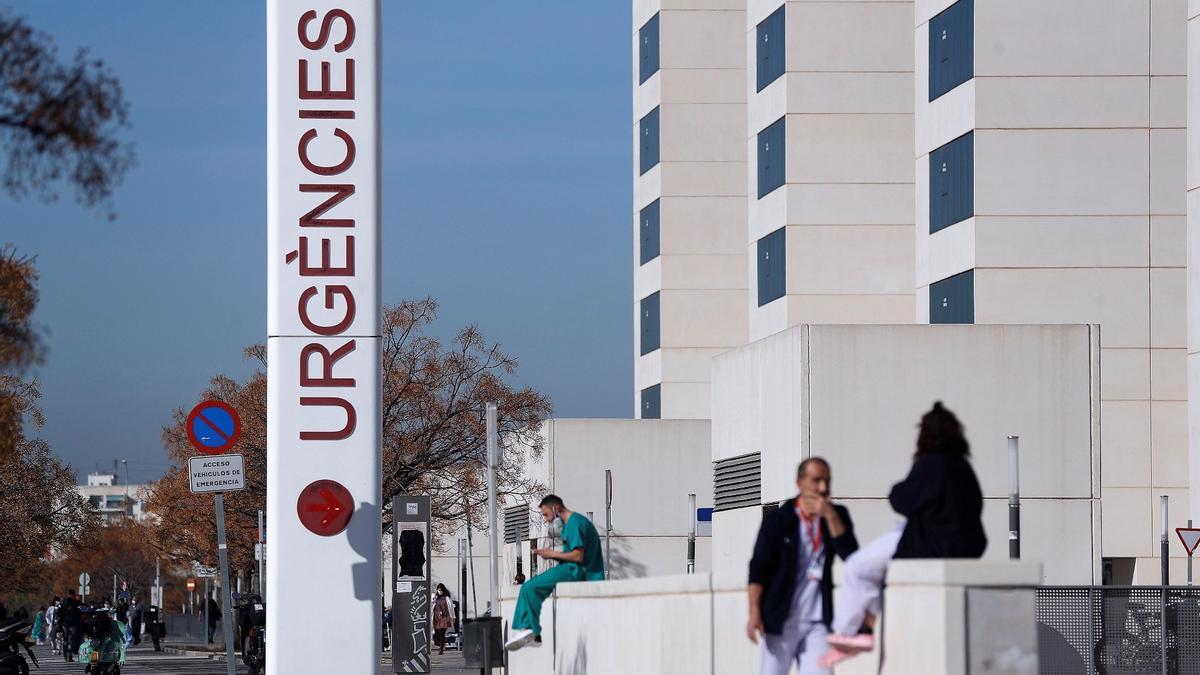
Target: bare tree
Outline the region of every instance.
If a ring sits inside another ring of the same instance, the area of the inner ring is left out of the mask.
[[[469,517],[476,526],[483,524],[485,445],[485,403],[497,402],[500,437],[506,454],[498,469],[498,485],[501,495],[532,493],[542,487],[522,476],[522,448],[535,455],[541,452],[539,428],[552,409],[547,397],[529,387],[514,387],[506,381],[516,374],[518,363],[495,343],[489,343],[474,326],[464,327],[446,344],[428,332],[437,312],[437,302],[427,297],[383,308],[382,396],[384,531],[390,530],[391,514],[386,509],[391,497],[400,493],[430,495],[437,532],[452,532]],[[226,495],[226,521],[231,567],[250,569],[258,509],[265,508],[266,462],[266,375],[261,369],[243,384],[224,376],[215,376],[201,398],[223,400],[238,409],[243,433],[233,451],[245,457],[246,490]],[[210,498],[188,492],[185,460],[196,453],[185,436],[185,410],[180,408],[162,434],[165,446],[174,466],[158,484],[147,508],[162,520],[158,529],[163,548],[211,566],[214,562],[215,525]],[[267,368],[265,347],[258,344],[247,349],[247,355]]]
[[[14,199],[34,195],[50,202],[58,197],[54,186],[63,180],[74,188],[76,199],[85,206],[106,206],[112,219],[111,199],[114,190],[135,162],[132,144],[119,140],[117,131],[127,124],[128,108],[120,83],[101,60],[89,57],[87,50],[79,50],[71,61],[60,62],[54,41],[47,35],[32,28],[21,18],[0,10],[0,146],[9,156],[3,176],[3,187]]]
[[[75,472],[52,456],[48,444],[39,440],[21,441],[14,454],[0,461],[0,522],[8,524],[0,529],[0,585],[7,590],[19,590],[34,582],[33,574],[52,552],[70,549],[96,521],[96,517],[83,497],[77,492]]]

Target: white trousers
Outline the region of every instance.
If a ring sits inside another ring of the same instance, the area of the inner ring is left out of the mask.
[[[841,584],[836,590],[836,598],[832,629],[839,635],[857,635],[867,613],[878,616],[882,611],[881,595],[887,569],[896,551],[904,527],[903,523],[891,532],[881,536],[858,550],[846,560]]]
[[[794,661],[798,666],[800,675],[832,675],[832,670],[821,666],[818,661],[828,650],[826,639],[828,632],[824,624],[817,622],[813,623],[787,621],[780,635],[763,634],[761,642],[761,658],[760,675],[789,675]]]

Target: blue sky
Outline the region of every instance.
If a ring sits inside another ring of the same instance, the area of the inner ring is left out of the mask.
[[[394,0],[383,3],[384,301],[432,295],[442,304],[436,332],[445,336],[472,321],[522,361],[518,379],[551,395],[558,417],[630,417],[632,410],[630,50],[627,2],[413,2]],[[38,433],[81,472],[129,459],[133,481],[155,478],[166,466],[159,434],[174,407],[189,407],[215,372],[243,377],[250,369],[241,348],[265,339],[265,3],[260,0],[169,1],[0,0],[3,6],[54,37],[64,58],[83,46],[112,66],[126,90],[139,163],[117,195],[118,219],[113,223],[72,203],[69,188],[55,205],[0,196],[0,240],[38,257],[41,276],[38,322],[47,333],[48,360],[41,369],[48,425]]]

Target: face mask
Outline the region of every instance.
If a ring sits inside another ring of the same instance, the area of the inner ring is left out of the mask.
[[[554,519],[549,525],[549,533],[551,537],[560,537],[564,527],[564,523],[560,515],[556,514]]]

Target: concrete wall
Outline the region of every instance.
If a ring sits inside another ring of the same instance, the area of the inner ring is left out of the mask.
[[[785,5],[786,66],[784,74],[757,92],[757,25],[782,6],[779,0],[747,0],[745,38],[747,77],[748,228],[745,233],[749,340],[755,340],[801,323],[908,323],[914,318],[913,172],[910,158],[913,141],[913,46],[909,28],[914,4],[905,1],[819,2],[788,0]],[[757,297],[757,241],[780,228],[785,228],[785,296],[759,307]],[[759,199],[757,181],[757,134],[781,118],[785,119],[785,184]]]
[[[1200,188],[1200,96],[1200,2],[1190,1],[1187,7],[1187,67],[1191,74],[1187,79],[1186,91],[1187,109],[1186,179],[1187,225],[1186,248],[1188,305],[1187,310],[1187,363],[1189,469],[1191,486],[1200,486]],[[1190,516],[1200,523],[1200,489],[1193,489],[1190,495]],[[1181,247],[1177,241],[1173,248],[1177,253]]]
[[[632,3],[633,163],[633,224],[635,417],[642,417],[641,390],[661,384],[661,418],[708,419],[710,358],[728,348],[740,346],[746,342],[745,308],[746,268],[742,240],[745,230],[745,66],[741,27],[744,22],[744,0],[636,0]],[[661,348],[641,356],[638,301],[656,292],[661,293]],[[659,17],[660,69],[640,85],[638,30],[657,13]],[[657,107],[660,112],[660,164],[641,174],[638,121]],[[660,204],[660,256],[640,264],[640,211],[657,199]]]
[[[852,326],[817,325],[795,327],[714,359],[713,460],[759,451],[762,463],[762,503],[772,503],[794,495],[795,466],[804,458],[816,454],[831,460],[833,496],[850,507],[861,540],[867,540],[895,526],[899,519],[885,502],[890,486],[908,473],[919,417],[940,399],[962,419],[972,446],[973,464],[985,494],[984,520],[989,539],[987,558],[1007,557],[1006,497],[1007,493],[1006,435],[1021,436],[1024,556],[1044,562],[1047,583],[1088,583],[1098,579],[1101,537],[1127,521],[1119,503],[1102,529],[1099,477],[1100,451],[1097,409],[1096,330],[1086,326]],[[716,513],[714,517],[713,570],[744,572],[762,511],[754,507]]]
[[[1157,582],[1155,539],[1150,535],[1159,494],[1171,495],[1182,524],[1188,495],[1187,410],[1185,311],[1185,110],[1187,1],[974,0],[974,78],[932,101],[928,101],[928,22],[953,0],[921,0],[915,6],[916,189],[918,320],[928,321],[929,283],[974,268],[975,323],[1091,323],[1100,324],[1102,441],[1106,451],[1100,479],[1106,505],[1121,524],[1106,529],[1103,556],[1137,558],[1136,582]],[[929,152],[969,131],[974,131],[974,217],[929,235]]]
[[[623,675],[627,673],[653,673],[657,675],[725,675],[758,672],[760,650],[746,638],[747,606],[745,580],[738,575],[698,574],[623,581],[562,584],[542,609],[543,647],[510,653],[509,671],[515,675]],[[1029,675],[1038,672],[1033,583],[1041,576],[1035,563],[983,563],[976,561],[902,561],[894,564],[886,602],[887,673],[1003,673]],[[877,672],[877,652],[855,658],[837,669],[838,675],[864,675]],[[503,602],[505,617],[511,617],[513,601]]]
[[[547,421],[542,430],[544,452],[541,458],[528,460],[526,473],[563,499],[572,511],[595,514],[593,520],[603,539],[605,532],[605,470],[613,471],[611,573],[615,579],[680,573],[686,568],[686,538],[690,524],[687,494],[697,494],[697,508],[712,507],[711,426],[707,420],[556,419]],[[709,570],[708,537],[701,537],[697,546],[697,570]],[[532,536],[545,536],[535,515]],[[530,503],[531,512],[536,506],[536,499]],[[515,552],[512,564],[515,573]]]

